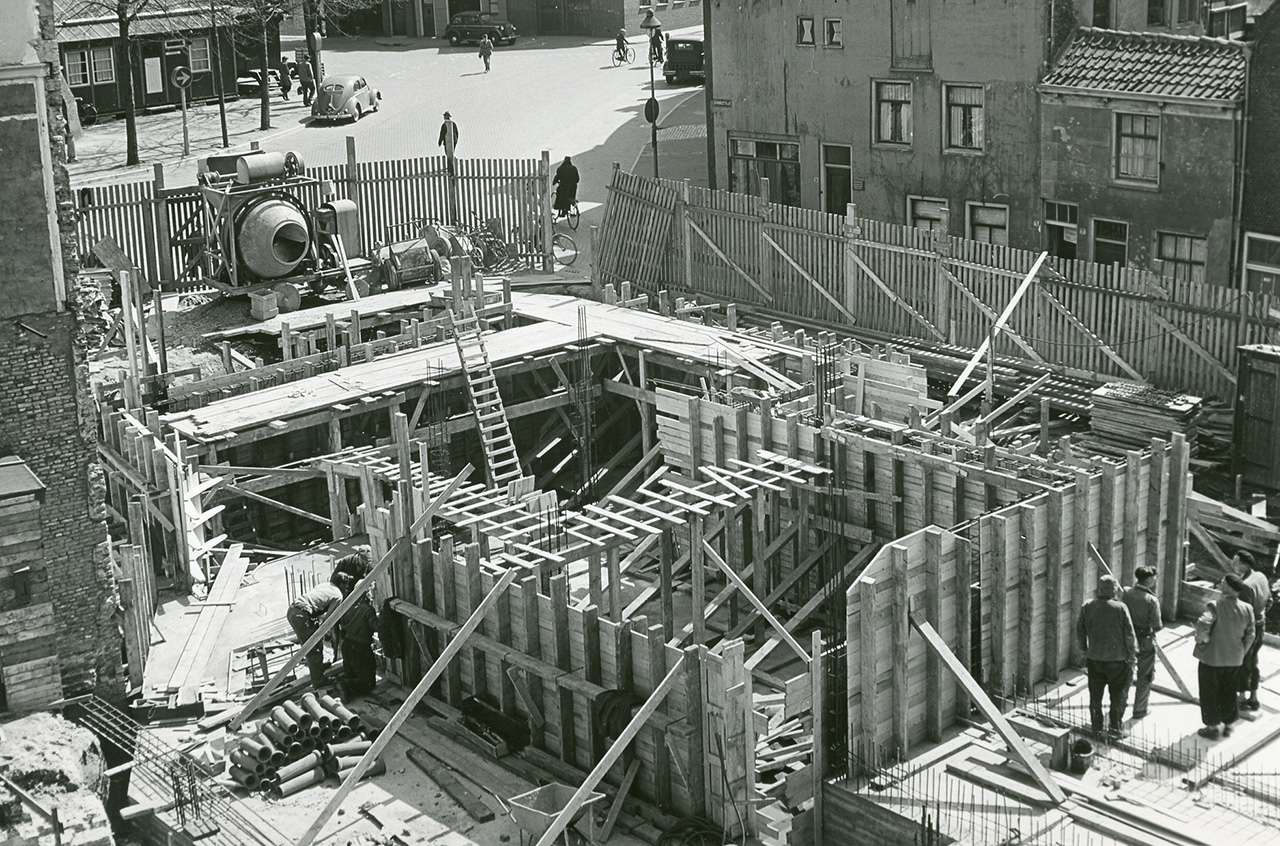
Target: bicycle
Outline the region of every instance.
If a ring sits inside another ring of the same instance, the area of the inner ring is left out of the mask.
[[[496,228],[481,220],[475,212],[471,211],[472,226],[463,231],[471,246],[469,252],[475,265],[484,270],[496,270],[509,261],[509,254],[506,245],[497,233],[501,231],[501,221],[495,218]]]
[[[514,247],[519,257],[537,261],[545,252],[542,246],[540,227],[532,237],[517,224],[510,232],[509,241]],[[551,238],[552,254],[555,263],[566,267],[573,264],[578,254],[576,243],[570,235],[553,229]]]
[[[630,64],[634,62],[635,56],[635,51],[631,46],[626,46],[625,53],[615,46],[611,54],[612,63],[615,68],[624,64]]]
[[[576,232],[579,222],[579,213],[578,202],[574,200],[567,211],[553,210],[553,214],[552,223],[567,222],[570,228]]]

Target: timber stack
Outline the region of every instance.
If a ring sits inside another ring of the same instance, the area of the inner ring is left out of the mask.
[[[1111,382],[1103,385],[1092,392],[1090,406],[1091,430],[1093,435],[1118,452],[1148,446],[1152,438],[1168,439],[1173,432],[1185,435],[1192,456],[1196,453],[1197,424],[1202,403],[1201,398],[1124,382]]]

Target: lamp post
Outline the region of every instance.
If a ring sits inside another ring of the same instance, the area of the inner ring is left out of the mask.
[[[650,97],[645,106],[645,118],[651,125],[651,143],[653,159],[653,175],[656,180],[659,176],[658,153],[658,128],[656,123],[659,113],[659,106],[655,96],[654,54],[646,42],[646,48],[649,54]],[[645,17],[640,26],[651,39],[654,31],[660,29],[661,24],[651,9],[645,12]]]

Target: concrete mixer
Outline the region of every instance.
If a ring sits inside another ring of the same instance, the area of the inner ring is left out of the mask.
[[[343,289],[352,298],[367,294],[370,263],[364,255],[357,209],[353,201],[335,197],[330,184],[307,176],[301,158],[295,153],[254,151],[249,153],[210,156],[200,160],[198,180],[205,213],[205,281],[226,294],[245,295],[266,290],[274,291],[279,312],[295,311],[304,292],[322,293],[331,288]]]

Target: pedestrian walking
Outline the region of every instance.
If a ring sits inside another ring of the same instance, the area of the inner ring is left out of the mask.
[[[1155,634],[1163,628],[1159,601],[1155,595],[1157,571],[1153,568],[1141,566],[1135,569],[1136,584],[1125,591],[1122,600],[1129,612],[1137,643],[1137,656],[1132,718],[1137,721],[1147,716],[1151,686],[1154,680],[1154,670],[1156,658],[1156,647]]]
[[[1091,725],[1095,736],[1103,736],[1103,693],[1108,693],[1110,702],[1108,736],[1118,739],[1123,736],[1123,719],[1137,652],[1137,645],[1133,625],[1126,605],[1118,599],[1119,583],[1110,575],[1099,579],[1096,598],[1083,606],[1077,623],[1077,635],[1086,657]]]
[[[1248,590],[1248,595],[1241,595],[1240,599],[1247,602],[1253,608],[1254,616],[1255,638],[1243,661],[1238,686],[1241,701],[1239,708],[1256,712],[1259,708],[1258,689],[1260,680],[1259,653],[1262,645],[1266,618],[1271,602],[1270,580],[1266,571],[1256,563],[1252,555],[1247,550],[1237,553],[1233,562],[1237,574],[1242,580]]]
[[[483,59],[486,73],[490,71],[491,56],[493,52],[493,44],[486,33],[479,43],[479,57]]]
[[[282,98],[287,101],[292,87],[292,81],[287,59],[285,56],[281,56],[277,70],[279,75],[279,83],[282,94]]]
[[[305,643],[317,630],[330,612],[341,603],[354,584],[350,574],[334,572],[329,581],[319,584],[297,597],[287,609],[286,618],[298,638],[300,645]],[[323,685],[326,668],[322,641],[305,656],[312,686],[318,689]]]
[[[376,661],[372,645],[374,635],[378,630],[378,615],[367,591],[356,602],[343,618],[341,648],[343,662],[343,679],[342,686],[343,698],[348,700],[372,691],[376,684]]]
[[[310,106],[315,93],[315,87],[314,72],[312,67],[310,58],[308,57],[297,63],[299,87],[303,100],[305,106]]]
[[[1254,611],[1247,598],[1251,592],[1239,576],[1229,573],[1219,586],[1222,596],[1215,602],[1210,601],[1195,625],[1196,644],[1192,654],[1198,661],[1199,694],[1203,727],[1198,732],[1200,736],[1211,739],[1230,735],[1239,713],[1236,689],[1245,657],[1255,638]]]

